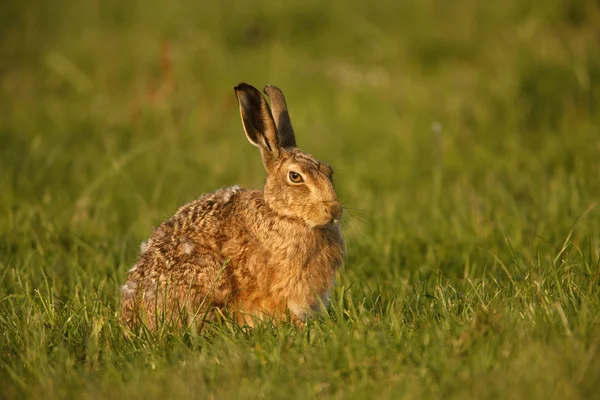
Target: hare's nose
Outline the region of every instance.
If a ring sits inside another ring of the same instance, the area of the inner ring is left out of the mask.
[[[340,203],[341,202],[335,201],[330,203],[325,206],[325,210],[330,217],[331,217],[333,223],[338,222],[341,216],[342,212],[342,207]]]

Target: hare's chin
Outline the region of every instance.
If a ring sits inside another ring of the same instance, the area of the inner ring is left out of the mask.
[[[307,225],[309,229],[322,228],[331,227],[335,226],[339,224],[339,220],[331,219],[322,221],[318,222],[312,221],[307,221]]]

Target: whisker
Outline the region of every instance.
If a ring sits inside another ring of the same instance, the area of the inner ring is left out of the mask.
[[[348,216],[356,219],[366,224],[368,223],[368,221],[358,216],[348,213],[347,214]]]
[[[342,231],[342,235],[345,241],[350,240],[353,246],[353,247],[357,247],[357,243],[353,237],[352,235],[348,235]]]
[[[349,240],[354,248],[358,248],[359,246],[358,242],[356,240],[357,236],[358,237],[364,236],[364,233],[362,232],[354,226],[349,226],[349,228],[350,232],[346,232],[346,233],[342,232],[343,235],[345,240]]]
[[[351,207],[343,203],[341,203],[343,208],[348,210],[359,211],[364,211],[364,209],[359,208]]]

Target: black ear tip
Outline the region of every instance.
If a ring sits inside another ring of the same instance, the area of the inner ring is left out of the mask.
[[[234,89],[236,91],[259,91],[251,85],[248,84],[244,82],[242,82],[235,86]]]

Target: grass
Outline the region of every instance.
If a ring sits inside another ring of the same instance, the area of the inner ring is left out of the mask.
[[[4,2],[0,9],[0,398],[7,398],[395,398],[593,398],[600,388],[600,111],[600,4],[596,1],[509,0],[495,4],[473,0],[384,2],[232,2],[87,1],[76,3],[59,1]],[[126,336],[119,322],[119,289],[143,239],[182,204],[207,191],[234,184],[259,188],[264,178],[258,154],[243,136],[232,87],[239,82],[280,85],[287,96],[300,147],[335,166],[338,192],[348,208],[344,222],[349,254],[332,298],[331,310],[301,329],[288,325],[250,329],[225,323],[209,327],[205,334],[166,328],[153,335]]]

